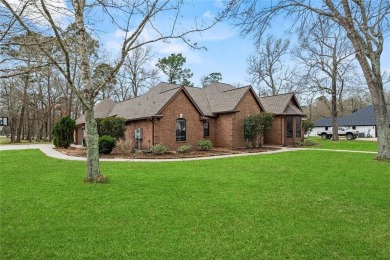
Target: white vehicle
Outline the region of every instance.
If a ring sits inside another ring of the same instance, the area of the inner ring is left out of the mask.
[[[343,127],[339,127],[338,130],[338,135],[341,136],[345,136],[347,140],[352,140],[357,138],[359,133],[357,130],[355,130]],[[332,130],[325,130],[321,131],[319,131],[318,130],[317,135],[322,137],[320,138],[324,140],[327,139],[331,139],[333,135]]]

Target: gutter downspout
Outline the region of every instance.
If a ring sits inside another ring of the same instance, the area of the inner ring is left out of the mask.
[[[155,118],[152,118],[152,146],[155,145],[154,138],[155,140]]]

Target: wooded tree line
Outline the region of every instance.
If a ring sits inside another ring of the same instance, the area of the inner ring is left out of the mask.
[[[66,116],[77,119],[84,111],[77,96],[56,67],[47,60],[41,50],[30,45],[31,37],[44,37],[40,35],[17,35],[9,38],[1,54],[3,65],[1,69],[3,73],[0,82],[0,110],[2,115],[9,117],[9,126],[3,128],[2,134],[10,135],[11,141],[17,143],[23,140],[52,141],[52,130],[54,125],[61,117]],[[95,101],[110,98],[115,101],[120,102],[140,95],[158,83],[161,79],[159,70],[167,76],[167,82],[189,86],[194,86],[190,79],[192,75],[191,70],[183,67],[186,61],[182,54],[172,54],[168,57],[160,59],[156,65],[151,64],[155,55],[151,46],[137,48],[130,52],[125,59],[121,68],[117,73],[96,96]],[[114,68],[101,56],[102,50],[98,41],[88,35],[88,47],[89,57],[94,63],[92,78],[96,85],[103,82]],[[74,23],[65,30],[69,35],[66,39],[71,47],[69,52],[73,82],[81,83],[80,60],[74,47]],[[222,81],[222,73],[212,73],[201,78],[201,85],[205,86],[215,81]],[[52,40],[48,39],[46,43],[52,52],[58,52],[56,58],[64,59]],[[16,69],[11,71],[9,67],[13,67]]]
[[[117,75],[123,74],[131,77],[130,66],[134,71],[138,68],[130,65],[128,70],[122,71],[130,54],[140,50],[155,42],[179,39],[194,48],[200,48],[196,43],[189,40],[188,35],[195,32],[201,32],[209,29],[224,18],[229,16],[240,29],[243,35],[252,35],[259,49],[252,59],[254,81],[267,86],[273,94],[280,92],[280,89],[290,89],[296,84],[311,87],[305,92],[308,97],[313,89],[330,92],[332,97],[332,116],[336,113],[337,88],[352,81],[346,79],[355,77],[349,71],[353,64],[351,56],[356,59],[374,105],[377,120],[379,148],[378,158],[390,158],[390,131],[388,125],[383,72],[380,65],[384,39],[389,30],[388,16],[390,12],[389,0],[361,1],[341,0],[336,4],[329,0],[317,1],[304,0],[300,1],[282,0],[277,2],[252,0],[221,1],[221,13],[208,21],[201,21],[195,16],[193,26],[184,26],[182,8],[187,2],[183,0],[109,1],[98,1],[72,0],[63,6],[58,6],[58,1],[40,0],[21,0],[16,2],[5,0],[0,0],[0,31],[1,55],[0,66],[5,85],[18,89],[19,97],[10,97],[15,92],[8,91],[9,99],[5,104],[9,106],[18,99],[22,101],[14,104],[18,109],[17,120],[26,122],[35,117],[44,117],[43,121],[50,122],[54,118],[56,109],[51,110],[52,106],[62,113],[80,113],[72,108],[82,107],[86,117],[87,167],[87,180],[93,181],[100,175],[96,121],[93,110],[96,101],[111,95],[110,91],[118,82],[127,87],[130,80],[117,79]],[[291,19],[293,27],[299,35],[300,48],[296,59],[311,69],[288,68],[281,60],[288,48],[286,43],[269,40],[271,48],[261,47],[267,30],[277,16]],[[90,35],[98,23],[109,23],[124,34],[118,57],[111,63],[99,52],[99,43]],[[48,113],[47,117],[27,111],[32,103]],[[122,100],[130,97],[134,92],[124,90],[115,92]],[[55,93],[45,100],[40,95],[39,84],[43,91],[49,89]],[[142,39],[141,35],[147,26],[152,33],[148,39]],[[16,133],[27,131],[29,127],[24,127],[18,122]],[[155,22],[167,17],[171,17],[168,25]],[[346,38],[352,47],[352,52],[342,44]],[[46,80],[47,85],[38,82],[41,78]],[[101,14],[97,20],[93,15],[98,13]],[[37,98],[39,104],[35,104],[34,94]],[[61,92],[65,88],[66,98]],[[30,89],[38,86],[38,91]],[[134,82],[146,82],[141,79]],[[149,74],[148,81],[153,81]]]

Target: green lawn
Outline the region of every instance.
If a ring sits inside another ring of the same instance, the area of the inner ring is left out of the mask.
[[[11,143],[10,141],[11,139],[5,136],[0,136],[0,145],[5,145],[10,144],[14,145],[27,144],[39,144],[52,143],[50,142],[38,142],[34,140],[31,142],[30,142],[27,140],[21,140],[21,142],[19,143]]]
[[[265,155],[201,161],[167,163],[102,163],[102,171],[112,179],[109,184],[97,185],[83,184],[85,162],[64,161],[46,157],[39,150],[0,151],[0,259],[72,259],[79,258],[102,259],[124,259],[128,258],[145,259],[311,259],[337,258],[346,259],[388,259],[390,255],[390,163],[373,160],[374,155],[309,150]]]
[[[10,138],[8,138],[5,136],[0,136],[0,145],[5,144],[6,144],[10,143]]]
[[[323,140],[321,138],[317,137],[310,137],[307,139],[314,141],[314,142],[319,144],[319,146],[307,147],[308,148],[334,149],[346,150],[365,151],[377,151],[378,149],[378,143],[375,141],[364,141],[364,139],[347,140],[344,138],[342,138],[338,141],[332,141],[331,139]]]

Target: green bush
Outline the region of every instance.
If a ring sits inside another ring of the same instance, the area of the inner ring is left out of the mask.
[[[97,123],[98,131],[99,136],[111,136],[115,138],[117,140],[124,137],[124,133],[126,129],[126,122],[125,118],[119,117],[108,117],[110,118],[97,119]]]
[[[206,139],[204,140],[199,140],[198,143],[197,143],[201,150],[211,150],[213,147],[213,145],[211,141],[210,140],[206,140]]]
[[[57,147],[68,148],[73,141],[74,129],[75,131],[76,126],[76,122],[68,116],[66,116],[62,118],[55,124],[53,131],[53,142],[56,148]]]
[[[297,142],[296,145],[299,146],[314,146],[319,145],[319,144],[311,140],[307,139],[305,139],[304,142]]]
[[[99,153],[104,154],[110,154],[115,146],[115,140],[113,137],[109,136],[106,135],[99,138]]]
[[[310,132],[311,132],[314,127],[314,122],[313,122],[309,120],[303,120],[302,123],[302,127],[305,135],[306,135]]]
[[[162,155],[166,153],[169,149],[168,147],[162,144],[157,144],[152,146],[151,150],[154,155]]]
[[[183,145],[179,147],[178,147],[176,151],[179,153],[187,153],[191,151],[192,150],[192,146],[190,145]]]
[[[271,113],[261,112],[263,113],[253,114],[250,115],[244,119],[244,138],[248,141],[251,146],[262,146],[264,140],[264,136],[266,132],[267,131],[272,127],[273,123],[274,115]]]

